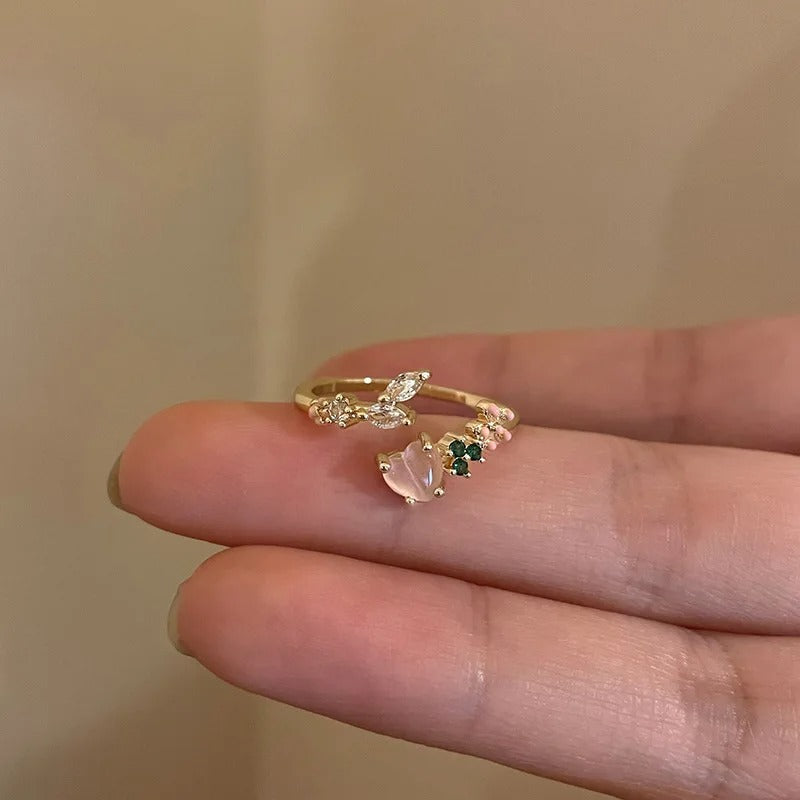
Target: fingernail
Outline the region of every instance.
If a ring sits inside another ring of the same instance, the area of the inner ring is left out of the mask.
[[[179,612],[181,591],[181,587],[179,587],[173,599],[169,609],[167,621],[167,634],[170,641],[178,652],[184,655],[190,656],[192,655],[184,645],[180,642],[178,623]]]
[[[120,464],[122,456],[121,454],[116,460],[109,473],[107,481],[107,491],[110,502],[119,509],[124,510],[120,494],[119,479]]]

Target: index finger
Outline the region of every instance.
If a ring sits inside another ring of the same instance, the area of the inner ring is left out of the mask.
[[[164,410],[142,426],[126,447],[120,471],[122,507],[146,520],[174,532],[227,545],[269,544],[324,551],[449,575],[477,583],[709,629],[791,634],[800,632],[799,540],[795,521],[800,515],[800,462],[790,455],[731,449],[637,442],[605,435],[519,427],[508,450],[489,459],[472,481],[453,479],[444,498],[412,509],[385,487],[374,460],[376,450],[402,449],[409,437],[407,430],[377,431],[371,426],[321,429],[295,408],[280,404],[194,403]],[[435,433],[453,428],[453,418],[419,418],[419,428]]]
[[[337,356],[321,368],[320,375],[387,375],[423,367],[432,371],[436,383],[495,397],[520,410],[523,421],[537,426],[601,432],[645,440],[730,446],[795,453],[800,451],[800,316],[672,330],[623,329],[442,336],[378,344]]]

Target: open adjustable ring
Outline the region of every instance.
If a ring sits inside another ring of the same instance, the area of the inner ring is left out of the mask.
[[[377,378],[315,378],[301,385],[295,390],[295,402],[317,425],[334,425],[344,429],[365,421],[383,430],[412,425],[416,418],[415,411],[404,404],[415,396],[419,395],[466,405],[475,412],[475,417],[467,420],[461,431],[445,433],[437,442],[423,432],[403,450],[378,454],[376,460],[386,484],[409,503],[426,502],[445,493],[444,480],[446,474],[457,477],[471,478],[471,464],[484,462],[486,454],[511,439],[511,431],[518,423],[518,415],[510,408],[482,396],[459,390],[429,384],[430,373],[426,371],[403,372],[393,379]],[[378,392],[377,400],[361,400],[356,393]]]

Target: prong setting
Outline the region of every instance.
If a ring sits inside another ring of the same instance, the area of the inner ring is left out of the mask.
[[[426,370],[401,373],[394,378],[366,378],[332,377],[312,379],[295,390],[295,402],[318,425],[328,425],[345,429],[364,421],[381,430],[412,426],[416,421],[416,412],[403,403],[419,394],[463,404],[474,410],[475,416],[464,421],[464,426],[435,439],[424,430],[402,450],[379,453],[375,456],[376,465],[388,487],[411,505],[443,497],[450,476],[471,478],[475,462],[484,463],[489,454],[513,437],[511,431],[518,423],[518,414],[511,408],[475,394],[445,387],[425,385],[432,374]],[[366,400],[361,393],[371,391],[375,401]]]

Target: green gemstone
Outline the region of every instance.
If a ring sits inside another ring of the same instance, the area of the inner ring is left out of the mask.
[[[455,474],[459,476],[465,476],[469,471],[469,467],[468,463],[465,459],[461,458],[456,458],[452,464],[452,469]]]
[[[467,448],[464,442],[460,440],[455,440],[450,443],[449,449],[453,456],[460,458],[464,456],[467,450]]]
[[[481,446],[477,443],[472,443],[466,447],[466,454],[470,460],[475,461],[480,461],[482,454],[482,450]]]

